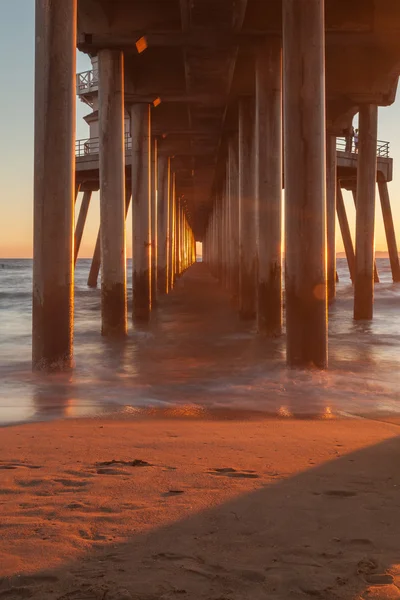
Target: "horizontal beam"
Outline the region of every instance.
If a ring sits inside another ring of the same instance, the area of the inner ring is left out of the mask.
[[[204,105],[212,107],[224,107],[227,101],[227,96],[225,95],[209,93],[195,94],[178,93],[176,94],[163,94],[159,91],[155,91],[154,93],[136,94],[127,92],[125,95],[125,101],[127,104],[144,103],[153,104],[158,97],[162,103],[182,103]]]
[[[230,32],[225,29],[216,29],[211,27],[205,31],[192,30],[182,31],[174,30],[170,31],[148,32],[138,31],[128,35],[88,33],[90,32],[80,33],[78,37],[78,49],[89,52],[103,48],[128,49],[136,49],[140,54],[145,48],[165,47],[227,48],[253,44],[267,35],[276,35],[278,32],[254,31]],[[145,45],[137,46],[139,40],[145,41]]]

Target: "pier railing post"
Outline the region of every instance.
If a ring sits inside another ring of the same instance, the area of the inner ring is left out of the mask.
[[[101,49],[98,54],[99,84],[99,146],[100,194],[101,282],[102,336],[124,336],[127,332],[126,264],[125,235],[125,146],[124,123],[124,58],[122,52],[115,50]]]
[[[325,43],[324,0],[283,0],[283,42],[285,165],[285,254],[287,357],[289,366],[326,368],[327,364],[327,292],[326,269],[326,206],[325,79]]]
[[[36,42],[35,81],[35,137],[34,160],[34,251],[33,286],[32,364],[34,369],[62,369],[71,367],[73,358],[73,280],[73,253],[75,182],[75,133],[77,0],[68,0],[50,3],[46,0],[36,0],[35,38]]]
[[[133,104],[131,108],[132,162],[132,210],[133,258],[132,262],[133,270],[132,284],[133,288],[133,322],[148,322],[150,318],[151,304],[151,178],[151,110],[149,104]]]
[[[359,121],[359,145],[357,179],[356,224],[355,274],[354,287],[354,319],[359,320],[371,320],[373,316],[374,278],[374,242],[377,157],[376,151],[377,143],[377,133],[378,111],[377,106],[369,104],[360,106]]]
[[[281,40],[268,40],[258,50],[256,65],[256,156],[257,236],[258,266],[257,299],[257,322],[259,331],[271,335],[280,335],[282,325],[282,59]]]

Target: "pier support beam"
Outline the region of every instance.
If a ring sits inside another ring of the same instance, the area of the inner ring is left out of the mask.
[[[398,251],[392,214],[389,195],[387,182],[379,177],[378,180],[378,186],[381,204],[383,218],[387,242],[392,274],[393,282],[397,283],[400,282],[400,265]]]
[[[181,200],[179,196],[176,196],[175,201],[175,213],[176,217],[175,220],[175,278],[179,277],[181,273]]]
[[[230,228],[231,236],[230,240],[231,264],[232,269],[231,276],[231,290],[234,301],[238,299],[239,289],[239,199],[238,176],[238,141],[236,135],[229,140],[228,153],[228,176],[230,212],[231,225]]]
[[[286,250],[285,254],[287,337],[287,362],[291,366],[326,368],[327,364],[327,307],[325,206],[326,202],[325,138],[325,57],[324,0],[283,0],[283,49],[285,144],[285,198]]]
[[[88,212],[92,193],[91,191],[86,191],[83,196],[78,219],[75,231],[74,256],[74,265],[76,265],[81,243]]]
[[[239,315],[244,320],[250,320],[255,318],[256,312],[256,214],[254,165],[252,163],[254,140],[254,102],[252,98],[241,98],[239,102],[239,253],[240,257],[239,280]],[[221,211],[218,204],[217,210]]]
[[[336,188],[337,182],[337,166],[336,137],[331,135],[327,136],[326,155],[327,175],[326,198],[327,243],[327,270],[328,292],[328,302],[334,302],[336,295],[336,279],[337,275],[336,266],[336,204],[337,192]]]
[[[151,306],[153,310],[156,307],[157,299],[157,272],[158,235],[158,142],[155,137],[152,141],[151,153],[152,151],[151,162]]]
[[[126,264],[125,235],[125,147],[124,124],[124,59],[121,51],[103,49],[98,52],[99,84],[99,156],[100,178],[100,202],[101,276],[102,336],[124,336],[127,332]]]
[[[340,180],[337,180],[337,202],[336,206],[338,219],[340,228],[347,261],[350,275],[350,279],[354,282],[355,274],[355,255],[354,248],[344,202]]]
[[[100,269],[101,263],[101,248],[100,229],[99,229],[92,260],[87,283],[88,287],[92,288],[96,288],[98,283],[98,277]]]
[[[374,283],[380,283],[380,280],[378,271],[377,266],[376,260],[374,257]],[[356,188],[353,188],[352,190],[352,194],[356,211],[357,211],[357,193]]]
[[[133,322],[148,322],[150,318],[151,304],[151,111],[149,104],[134,104],[131,108],[132,162],[132,195],[133,199],[132,212],[133,225],[132,229],[133,237]]]
[[[157,259],[158,273],[157,282],[159,294],[164,294],[168,292],[168,273],[169,233],[170,191],[170,158],[166,156],[159,156],[158,165],[158,238],[157,251],[158,255]]]
[[[35,38],[36,42],[35,81],[34,216],[33,316],[32,343],[32,360],[34,369],[63,369],[72,367],[73,351],[73,236],[75,189],[76,32],[77,12],[77,0],[68,0],[50,3],[46,0],[36,0]]]
[[[374,278],[374,240],[377,157],[376,153],[378,112],[377,105],[364,105],[360,107],[359,120],[359,145],[357,179],[356,224],[356,238],[354,294],[354,319],[359,320],[370,320],[373,316]]]
[[[101,248],[100,231],[100,227],[99,229],[94,251],[87,283],[88,287],[96,288],[98,283],[98,277],[100,269],[101,263]],[[126,185],[125,210],[125,220],[128,213],[129,208],[132,194],[130,185]]]
[[[176,184],[175,186],[176,174],[171,171],[170,174],[170,181],[169,204],[169,222],[168,229],[169,233],[168,256],[168,289],[169,293],[173,288],[174,286],[175,276],[175,234],[175,194]]]
[[[256,65],[256,180],[257,212],[258,279],[257,288],[257,322],[259,332],[271,335],[280,335],[282,326],[282,61],[281,40],[270,40],[258,50]]]

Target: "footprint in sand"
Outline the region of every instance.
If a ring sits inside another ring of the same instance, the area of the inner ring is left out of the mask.
[[[17,480],[16,483],[21,487],[37,487],[45,483],[47,483],[47,481],[43,479],[32,479],[30,480]]]
[[[8,462],[0,461],[0,470],[14,470],[20,468],[30,469],[33,470],[40,469],[43,467],[36,465],[32,465],[24,463],[16,462]]]
[[[54,479],[53,481],[62,485],[65,487],[85,487],[90,484],[89,483],[88,481],[84,480],[73,479],[61,478],[57,478],[59,479]]]
[[[96,467],[106,467],[119,465],[123,466],[136,467],[148,467],[153,466],[152,464],[142,460],[138,459],[131,461],[116,460],[112,459],[114,460],[96,463]]]
[[[126,475],[126,471],[122,470],[123,469],[107,468],[100,468],[98,469],[97,469],[96,473],[100,475]]]
[[[161,494],[162,497],[168,497],[180,495],[184,493],[184,491],[182,490],[168,490],[170,491]]]
[[[260,477],[256,472],[252,470],[248,470],[238,471],[233,468],[218,468],[208,471],[208,473],[213,475],[222,476],[233,478],[242,478],[255,479]]]

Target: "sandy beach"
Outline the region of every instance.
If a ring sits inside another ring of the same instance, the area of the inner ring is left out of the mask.
[[[1,430],[0,493],[0,598],[138,600],[149,600],[177,598],[211,600],[318,598],[329,599],[400,599],[399,503],[400,477],[398,470],[400,447],[399,425],[363,419],[344,420],[199,419],[188,410],[172,417],[85,419],[10,427]]]

